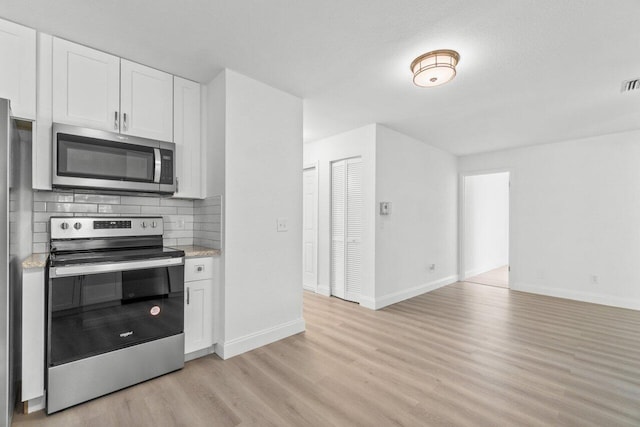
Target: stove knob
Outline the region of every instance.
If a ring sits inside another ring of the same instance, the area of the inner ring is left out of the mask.
[[[64,230],[67,230],[69,228],[69,224],[67,222],[63,222],[62,224],[61,222],[60,228]]]
[[[155,222],[154,220],[151,224],[152,228],[156,228],[157,226],[156,220]]]
[[[141,224],[142,229],[143,228],[146,228],[147,226],[146,222],[143,221]]]
[[[80,230],[82,228],[82,224],[80,222],[76,222],[74,225],[74,227],[76,230]]]

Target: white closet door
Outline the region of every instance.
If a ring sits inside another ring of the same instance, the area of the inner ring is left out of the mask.
[[[331,166],[332,171],[331,180],[331,294],[340,298],[345,298],[345,224],[346,198],[346,165],[345,161],[333,162]]]
[[[317,188],[317,176],[316,167],[303,170],[303,285],[304,289],[315,291],[317,290]]]
[[[362,162],[360,158],[353,158],[332,163],[332,216],[331,229],[332,233],[331,272],[331,294],[346,300],[358,302],[362,289],[362,224],[363,204],[362,181]]]
[[[346,184],[347,199],[346,222],[346,279],[345,288],[346,294],[345,299],[352,301],[359,301],[360,296],[362,289],[362,234],[363,224],[362,217],[363,211],[362,176],[362,164],[361,159],[347,159]]]

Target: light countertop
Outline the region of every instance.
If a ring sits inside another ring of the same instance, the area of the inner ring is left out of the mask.
[[[186,245],[188,246],[171,246],[176,249],[183,250],[185,253],[186,258],[201,257],[214,256],[218,256],[222,253],[220,249],[215,249],[199,246]]]
[[[44,253],[38,254],[33,254],[26,258],[22,263],[22,269],[33,269],[42,268],[46,267],[46,265],[48,254]]]

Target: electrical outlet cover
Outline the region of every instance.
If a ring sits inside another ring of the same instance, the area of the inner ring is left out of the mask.
[[[286,218],[278,218],[277,221],[277,232],[284,232],[288,231],[288,219]]]

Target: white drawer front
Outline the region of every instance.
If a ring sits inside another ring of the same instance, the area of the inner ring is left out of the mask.
[[[185,282],[197,281],[198,280],[209,279],[213,277],[213,258],[209,257],[202,258],[189,258],[185,260]]]

